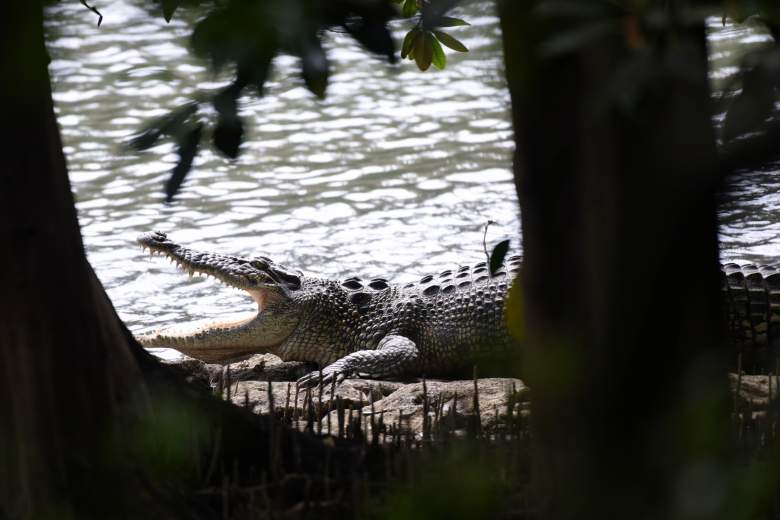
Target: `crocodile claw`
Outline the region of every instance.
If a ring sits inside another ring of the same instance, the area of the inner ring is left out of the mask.
[[[314,371],[298,379],[296,384],[298,388],[314,388],[320,385],[325,385],[332,384],[334,380],[338,384],[345,380],[345,373],[335,368],[326,367],[326,368],[320,371]]]

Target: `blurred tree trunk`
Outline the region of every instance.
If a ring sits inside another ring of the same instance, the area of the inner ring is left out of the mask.
[[[515,179],[522,212],[524,251],[524,289],[527,335],[523,375],[532,389],[535,473],[544,518],[695,516],[714,512],[721,504],[709,494],[713,483],[725,479],[728,442],[728,403],[720,325],[714,134],[711,125],[704,26],[671,29],[654,37],[652,48],[627,49],[628,34],[601,38],[583,44],[571,52],[543,58],[540,45],[568,24],[540,17],[536,2],[499,1],[516,144]]]
[[[219,482],[224,470],[240,459],[240,471],[267,471],[272,478],[282,462],[301,459],[304,469],[318,468],[326,458],[322,443],[285,432],[274,434],[267,420],[212,398],[209,391],[197,391],[140,347],[122,324],[85,257],[51,95],[40,2],[13,0],[3,6],[0,18],[0,97],[4,134],[0,156],[0,430],[0,518],[87,518],[186,515],[190,497],[182,491]],[[207,472],[209,462],[223,470]]]

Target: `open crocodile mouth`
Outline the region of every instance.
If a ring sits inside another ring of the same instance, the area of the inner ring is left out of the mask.
[[[146,347],[170,347],[197,358],[211,362],[222,362],[254,352],[269,351],[279,343],[278,338],[268,335],[261,316],[268,303],[281,297],[275,289],[278,285],[278,274],[268,271],[273,268],[271,261],[263,257],[247,258],[197,251],[180,245],[168,239],[165,233],[157,231],[140,235],[136,242],[151,254],[166,257],[191,276],[198,275],[212,276],[227,286],[243,290],[251,296],[257,305],[256,311],[235,316],[229,319],[216,321],[200,321],[171,327],[159,332],[138,337],[139,342]]]
[[[180,245],[168,239],[166,233],[156,232],[142,234],[137,240],[142,249],[149,251],[152,256],[157,255],[167,257],[177,265],[182,271],[187,272],[191,276],[198,274],[212,276],[226,285],[250,292],[260,290],[264,287],[275,282],[266,270],[270,267],[270,260],[261,257],[253,259],[194,250]]]

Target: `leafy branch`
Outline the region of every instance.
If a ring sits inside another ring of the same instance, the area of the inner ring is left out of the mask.
[[[440,2],[434,3],[427,0],[392,0],[396,3],[402,5],[402,13],[404,18],[417,18],[414,26],[407,34],[404,39],[401,50],[401,57],[405,59],[414,60],[420,70],[426,71],[432,64],[440,70],[445,68],[447,60],[442,45],[458,52],[468,52],[466,46],[453,36],[441,30],[442,27],[453,27],[470,25],[465,20],[444,15],[452,6],[452,2]]]
[[[148,149],[164,138],[176,142],[179,160],[165,186],[166,200],[171,201],[184,181],[204,140],[210,139],[212,146],[223,156],[234,159],[239,156],[246,126],[238,113],[239,99],[248,90],[260,98],[276,54],[291,54],[300,58],[300,75],[307,89],[320,99],[325,98],[330,71],[329,59],[322,44],[323,32],[336,29],[348,34],[372,53],[382,56],[390,63],[397,62],[396,47],[388,26],[390,20],[399,17],[414,18],[415,24],[405,40],[402,56],[414,59],[421,70],[426,70],[432,64],[441,70],[447,61],[442,45],[460,52],[468,52],[464,44],[440,28],[469,25],[466,21],[446,15],[458,0],[227,0],[216,3],[195,26],[190,38],[192,53],[207,62],[214,75],[227,69],[235,72],[231,83],[218,91],[204,95],[147,124],[128,144],[137,151]],[[194,0],[158,0],[164,18],[169,22],[179,6]],[[212,104],[214,112],[200,110],[206,104]]]

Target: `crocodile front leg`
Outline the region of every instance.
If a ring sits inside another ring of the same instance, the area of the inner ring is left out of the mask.
[[[298,380],[297,385],[303,387],[313,387],[320,383],[325,384],[330,384],[335,377],[339,382],[352,375],[357,374],[364,375],[369,378],[385,378],[395,376],[399,376],[414,370],[419,354],[417,347],[413,341],[403,336],[395,335],[388,335],[381,340],[375,350],[360,350],[347,355],[322,369],[322,381],[320,381],[320,375],[319,371],[312,372]]]

